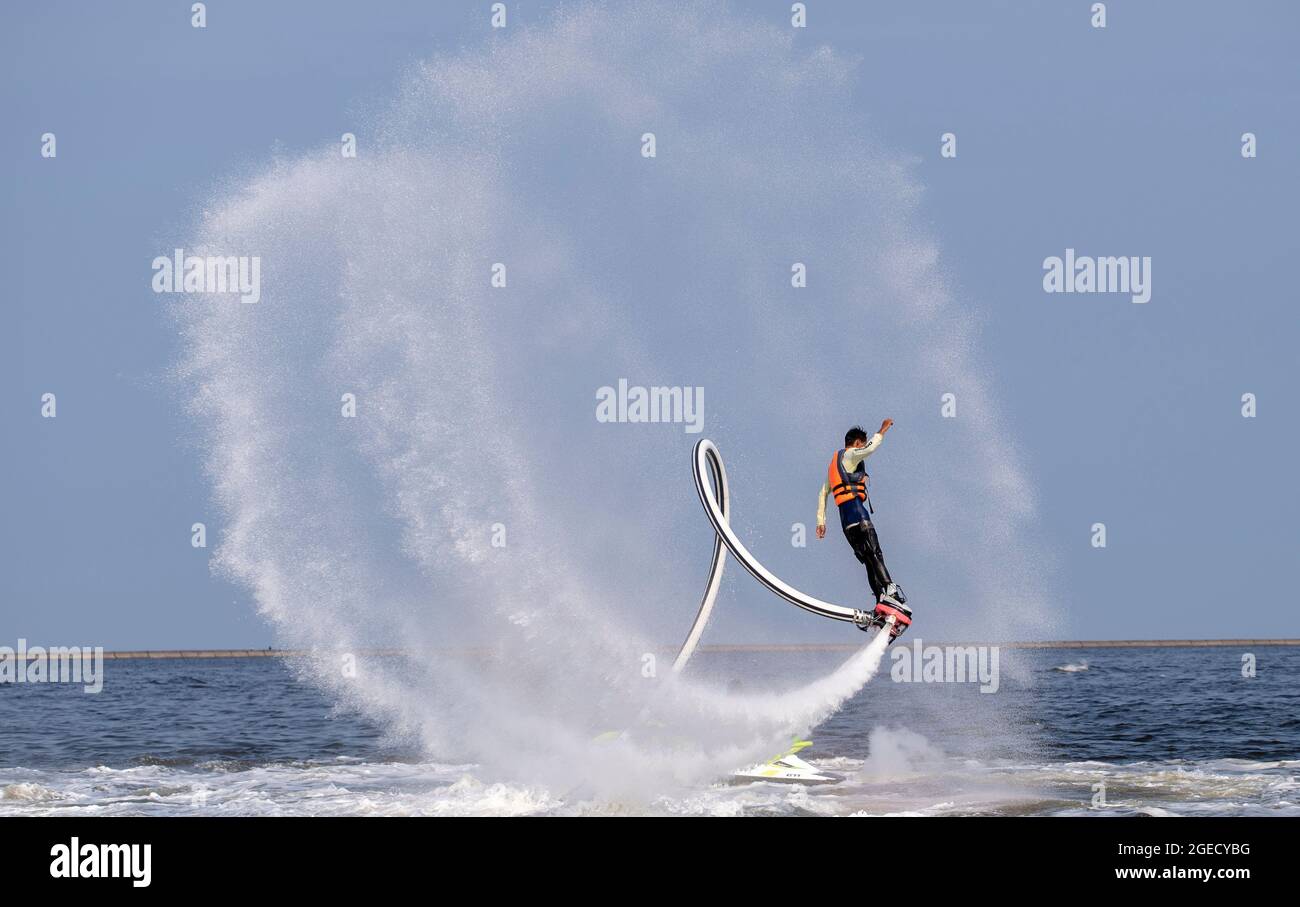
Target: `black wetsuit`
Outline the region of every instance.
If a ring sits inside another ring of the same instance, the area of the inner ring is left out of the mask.
[[[843,528],[844,534],[857,558],[865,567],[872,592],[877,600],[890,583],[891,578],[885,563],[874,526],[868,518],[856,524]]]

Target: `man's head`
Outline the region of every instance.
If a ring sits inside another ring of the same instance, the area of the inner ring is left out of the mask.
[[[861,426],[856,425],[849,429],[845,436],[844,441],[846,448],[858,448],[866,445],[868,437],[865,431]]]

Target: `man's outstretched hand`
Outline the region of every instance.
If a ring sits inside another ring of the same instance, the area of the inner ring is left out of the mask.
[[[821,524],[816,527],[816,537],[820,539],[824,538],[826,533],[826,528],[824,524]]]
[[[891,428],[894,423],[892,419],[885,418],[882,423],[879,430],[879,434],[883,435]]]

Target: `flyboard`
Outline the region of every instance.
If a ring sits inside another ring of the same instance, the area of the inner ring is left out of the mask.
[[[723,574],[727,553],[731,553],[760,584],[779,597],[798,607],[823,617],[852,623],[860,629],[890,633],[890,644],[911,624],[911,611],[904,606],[879,603],[870,611],[826,602],[795,589],[767,570],[740,541],[729,524],[730,496],[724,464],[717,448],[709,439],[700,439],[693,449],[692,466],[698,496],[715,532],[711,567],[699,610],[673,664],[673,673],[681,672],[694,654],[711,615]],[[733,773],[736,780],[762,780],[813,783],[832,783],[841,779],[837,776],[820,771],[795,754],[811,745],[811,741],[796,740],[791,749],[760,765]]]

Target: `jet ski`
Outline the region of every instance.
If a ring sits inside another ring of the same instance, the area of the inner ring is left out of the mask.
[[[795,740],[790,749],[766,762],[748,768],[735,771],[731,777],[732,783],[743,783],[755,781],[766,781],[786,783],[817,784],[832,784],[844,780],[843,776],[816,768],[795,754],[812,745],[812,741],[802,740]]]

